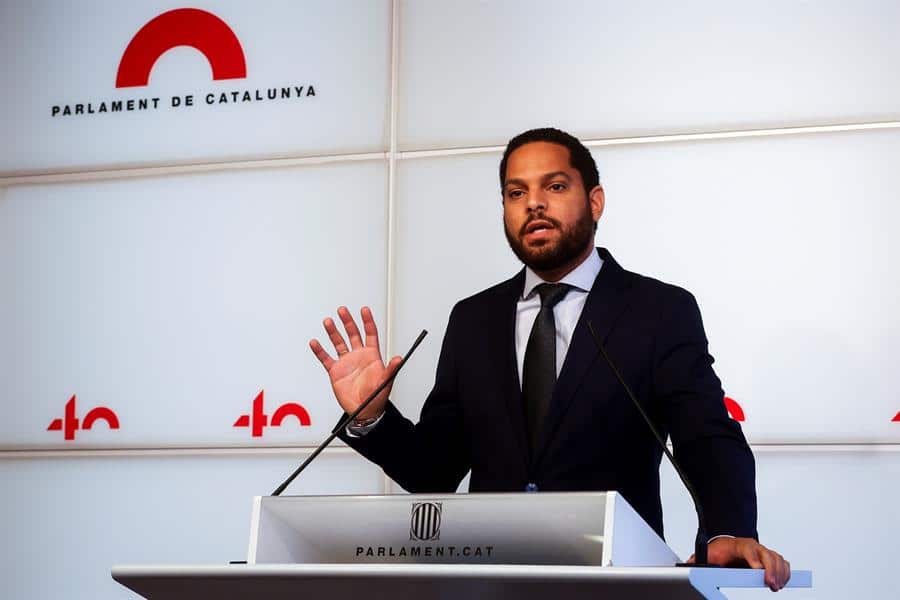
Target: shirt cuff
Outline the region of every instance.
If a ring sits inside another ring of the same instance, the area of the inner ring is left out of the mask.
[[[354,424],[352,421],[345,427],[345,431],[348,437],[357,438],[363,437],[372,431],[377,426],[384,416],[384,412],[377,417],[374,421],[366,425],[359,426]]]
[[[734,539],[736,536],[731,535],[727,534],[721,534],[719,535],[713,536],[713,537],[709,539],[707,543],[711,543],[715,540],[721,538],[729,538]]]

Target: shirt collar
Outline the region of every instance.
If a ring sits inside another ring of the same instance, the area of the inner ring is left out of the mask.
[[[572,286],[585,292],[589,292],[595,280],[601,269],[603,262],[597,251],[592,251],[581,264],[561,279],[559,283],[564,283]],[[526,267],[525,274],[525,280],[522,295],[523,300],[527,299],[532,296],[536,287],[543,283],[547,283],[538,276],[530,267]]]

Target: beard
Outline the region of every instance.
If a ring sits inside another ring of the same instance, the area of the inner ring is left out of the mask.
[[[594,241],[595,225],[590,210],[585,210],[576,222],[570,227],[566,228],[557,220],[540,213],[532,213],[516,235],[510,231],[508,226],[504,225],[504,231],[511,249],[521,262],[536,272],[554,270],[570,263],[582,254],[588,245],[593,245]],[[523,240],[527,226],[532,222],[539,219],[549,222],[562,233],[556,242],[548,242],[541,245],[528,247],[524,244]]]

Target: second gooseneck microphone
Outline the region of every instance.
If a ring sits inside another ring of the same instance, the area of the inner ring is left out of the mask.
[[[705,518],[699,498],[688,478],[668,448],[666,443],[644,409],[641,405],[607,353],[591,322],[587,321],[587,326],[598,350],[633,404],[639,412],[647,426],[652,433],[688,491],[694,503],[698,518],[698,532],[695,541],[695,564],[681,563],[677,566],[716,566],[708,564],[707,544],[708,538]]]

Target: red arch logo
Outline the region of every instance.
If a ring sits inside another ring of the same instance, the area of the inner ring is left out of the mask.
[[[231,28],[222,20],[214,14],[194,8],[182,8],[165,12],[146,23],[131,40],[123,53],[118,69],[116,81],[116,88],[147,86],[153,66],[162,54],[177,46],[190,46],[201,52],[210,63],[214,80],[240,79],[246,77],[246,65],[242,46]]]

